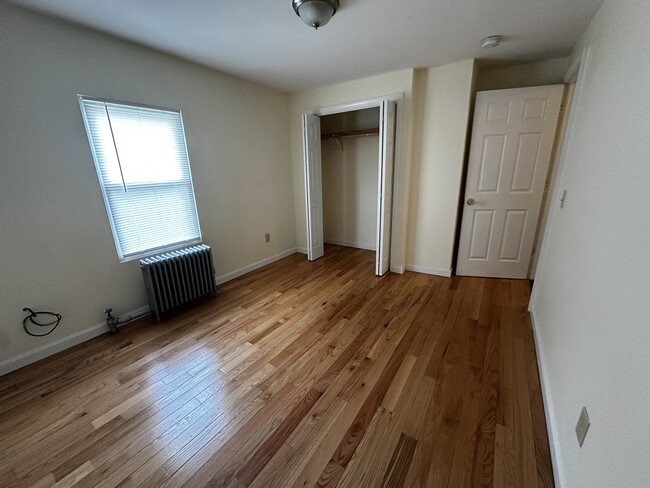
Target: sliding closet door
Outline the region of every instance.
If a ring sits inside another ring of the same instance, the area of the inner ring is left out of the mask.
[[[395,148],[396,103],[391,101],[383,101],[380,112],[380,142],[379,161],[377,231],[376,275],[382,276],[390,269],[390,255],[393,191],[393,175]]]
[[[322,190],[321,147],[320,117],[310,114],[303,114],[303,143],[305,167],[306,211],[307,215],[308,259],[314,261],[324,255],[323,231]]]

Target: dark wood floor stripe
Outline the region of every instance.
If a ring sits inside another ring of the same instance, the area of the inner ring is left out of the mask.
[[[382,481],[381,488],[402,488],[404,484],[409,467],[417,444],[416,440],[402,433],[400,437]]]

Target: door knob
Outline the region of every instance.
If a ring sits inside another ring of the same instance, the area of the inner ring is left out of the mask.
[[[466,205],[472,206],[477,202],[473,199],[471,198],[469,199],[468,199],[466,203],[468,204]]]

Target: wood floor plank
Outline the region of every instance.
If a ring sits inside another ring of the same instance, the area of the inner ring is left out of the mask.
[[[373,252],[327,244],[325,257],[311,263],[298,253],[220,286],[217,297],[202,301],[158,324],[148,317],[122,328],[118,335],[99,337],[0,378],[0,485],[7,488],[48,487],[154,487],[287,488],[310,487],[348,488],[553,487],[553,478],[533,335],[527,307],[531,286],[525,281],[456,277],[451,279],[415,273],[375,277]]]
[[[483,367],[483,374],[479,405],[479,410],[476,431],[476,446],[471,476],[471,487],[492,487],[494,482],[494,461],[499,379],[499,351],[500,331],[498,322],[490,322],[490,316],[492,285],[493,281],[488,281],[483,291],[483,298],[479,315],[479,327],[487,331],[486,349]]]
[[[344,471],[344,468],[334,461],[330,461],[324,469],[316,483],[314,485],[315,488],[332,488],[337,486]]]
[[[521,338],[515,338],[515,395],[514,412],[515,422],[513,431],[516,465],[516,475],[517,483],[521,486],[537,486],[537,471],[531,407],[528,391],[528,380],[525,356],[525,346]]]
[[[402,434],[387,469],[382,483],[380,488],[401,488],[404,486],[405,478],[413,456],[417,442],[416,440],[404,434]]]
[[[274,455],[278,452],[287,439],[311,409],[323,393],[312,388],[293,409],[285,419],[265,441],[259,448],[256,453],[246,464],[242,466],[237,476],[241,483],[245,486],[249,486]]]
[[[385,466],[389,465],[391,456],[403,435],[414,439],[420,434],[422,422],[433,393],[435,382],[432,378],[423,375],[423,366],[422,373],[418,375],[418,381],[410,382],[398,402],[395,412],[391,412],[382,408],[378,410],[342,476],[340,482],[340,487],[366,487],[379,486],[385,479]]]
[[[288,441],[285,445],[292,447],[293,455],[287,459],[280,470],[276,469],[277,465],[272,463],[267,464],[260,474],[249,487],[254,488],[284,488],[292,485],[296,480],[304,466],[308,461],[321,446],[323,441],[330,437],[335,425],[339,422],[342,414],[348,405],[344,400],[336,399],[316,422],[309,422],[309,427],[302,427],[309,430],[309,442],[304,442],[294,447]]]
[[[407,355],[402,363],[381,404],[383,408],[393,412],[397,403],[397,402],[403,391],[407,381],[417,360],[417,357],[412,355]]]
[[[494,473],[494,482],[493,486],[496,488],[507,488],[517,486],[515,472],[515,455],[512,438],[512,433],[506,428],[497,423],[495,437],[495,450]]]
[[[194,428],[185,430],[180,439],[175,442],[175,448],[173,452],[161,451],[145,459],[143,464],[135,468],[142,473],[138,476],[144,480],[136,486],[158,487],[162,485],[189,462],[198,469],[202,464],[203,456],[211,455],[210,449],[215,449],[235,433],[262,408],[267,398],[260,399],[262,393],[259,389],[255,388],[258,378],[253,376],[248,382],[242,384],[229,395],[211,412],[210,416],[204,416],[200,418]],[[129,475],[129,471],[120,473],[120,476]],[[148,476],[142,475],[143,470]],[[244,400],[240,406],[240,400]],[[267,374],[263,373],[260,378]]]
[[[226,487],[235,476],[237,467],[244,463],[263,439],[273,430],[275,425],[282,421],[286,416],[295,402],[293,395],[296,389],[295,385],[289,383],[273,394],[264,397],[264,405],[225,442],[221,440],[214,442],[195,455],[192,461],[182,466],[164,486],[170,487],[195,486],[203,486],[208,484],[212,487]]]
[[[380,483],[391,454],[397,442],[397,437],[393,443],[391,437],[395,437],[395,433],[399,436],[399,428],[395,426],[397,418],[390,411],[380,408],[375,414],[366,430],[365,434],[360,440],[358,448],[345,466],[341,465],[341,461],[333,457],[330,462],[335,462],[344,469],[338,487],[347,488],[378,485]],[[369,446],[381,446],[381,449],[369,449]]]

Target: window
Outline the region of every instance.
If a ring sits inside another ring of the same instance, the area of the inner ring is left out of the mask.
[[[122,262],[200,242],[201,237],[181,114],[176,110],[148,107],[88,97],[79,96],[79,102],[114,238],[119,258]]]

